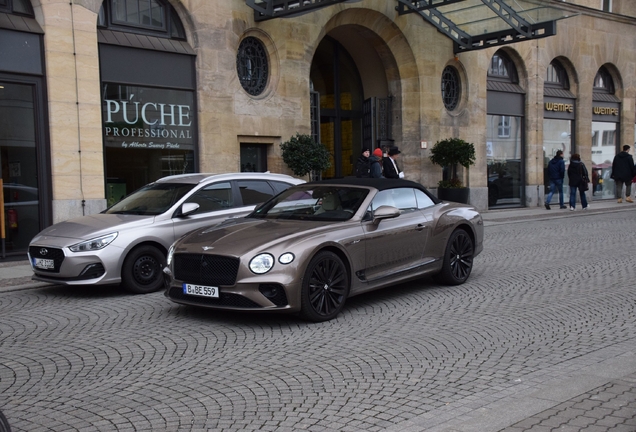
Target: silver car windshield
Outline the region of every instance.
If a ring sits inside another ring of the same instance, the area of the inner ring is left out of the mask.
[[[296,186],[285,191],[255,210],[255,211],[247,217],[266,219],[278,219],[323,221],[345,221],[349,219],[355,214],[370,190],[363,188],[328,186],[311,187],[307,186]]]
[[[110,214],[150,215],[158,215],[163,213],[169,209],[195,186],[194,184],[154,183],[139,189],[104,211],[103,213]]]

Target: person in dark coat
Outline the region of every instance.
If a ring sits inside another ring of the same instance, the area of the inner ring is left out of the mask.
[[[576,195],[577,189],[579,190],[581,203],[583,210],[587,210],[588,205],[585,193],[585,187],[589,181],[589,177],[587,169],[581,160],[579,154],[576,153],[572,155],[567,172],[569,180],[570,194],[570,210],[574,212],[576,204]]]
[[[370,152],[369,148],[363,148],[362,152],[356,163],[356,167],[355,171],[356,177],[361,178],[368,178],[371,176],[370,171],[370,162],[369,158],[370,156]]]
[[[396,162],[397,156],[401,153],[398,147],[391,147],[388,152],[388,157],[383,159],[383,172],[385,178],[395,178],[393,179],[403,178],[404,176],[403,172],[401,172],[397,166]]]
[[[382,169],[382,160],[383,154],[381,148],[376,148],[373,153],[369,158],[370,164],[370,174],[371,178],[383,178]]]
[[[558,150],[555,156],[548,164],[548,174],[550,182],[550,191],[545,202],[545,208],[550,211],[550,202],[556,190],[559,194],[559,204],[561,209],[565,209],[566,207],[564,203],[563,182],[565,174],[565,164],[563,158],[563,150]]]
[[[623,185],[625,185],[625,190],[626,202],[633,203],[631,196],[631,184],[632,180],[636,174],[633,157],[629,153],[630,145],[623,145],[623,150],[614,157],[612,165],[612,171],[611,178],[614,179],[616,186],[616,194],[618,197],[618,203],[622,203]]]

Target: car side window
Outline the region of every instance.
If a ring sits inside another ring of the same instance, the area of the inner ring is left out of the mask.
[[[402,212],[407,211],[411,211],[417,209],[417,203],[414,192],[414,189],[410,188],[395,188],[397,189],[392,189],[381,191],[377,194],[372,203],[373,211],[383,205],[393,206],[401,210]]]
[[[373,211],[377,210],[380,206],[396,206],[394,201],[390,190],[379,191],[374,198],[371,205]]]
[[[427,195],[422,191],[418,189],[414,189],[417,202],[417,208],[420,209],[427,208],[435,205],[435,204],[428,195]]]
[[[228,209],[234,206],[232,195],[231,183],[227,182],[222,182],[206,186],[198,191],[189,198],[186,202],[199,204],[199,209],[196,213],[204,213],[226,209]]]
[[[273,186],[275,194],[277,194],[287,189],[292,186],[291,184],[283,182],[277,181],[270,181],[270,184]]]
[[[259,180],[239,180],[238,184],[243,203],[243,205],[254,205],[262,203],[268,200],[276,194],[268,182]]]

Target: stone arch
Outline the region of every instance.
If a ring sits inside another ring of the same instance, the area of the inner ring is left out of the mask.
[[[363,81],[374,74],[383,73],[387,83],[388,92],[393,96],[394,118],[398,120],[399,124],[393,123],[393,136],[396,142],[405,143],[419,140],[420,104],[419,98],[420,88],[420,81],[415,56],[406,37],[395,23],[383,14],[375,10],[359,8],[352,8],[341,11],[330,17],[321,25],[321,29],[308,44],[310,49],[307,53],[307,59],[310,65],[316,49],[325,36],[337,33],[339,28],[343,28],[358,31],[360,36],[365,39],[379,57],[383,67],[381,71],[364,71],[365,77]],[[410,133],[402,125],[418,125],[418,127],[409,127]]]

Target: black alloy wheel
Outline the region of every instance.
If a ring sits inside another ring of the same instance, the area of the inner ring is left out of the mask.
[[[122,269],[122,286],[128,291],[137,294],[143,294],[157,291],[163,287],[163,281],[162,270],[165,265],[165,258],[162,252],[155,247],[146,245],[136,248],[131,251],[124,262]]]
[[[451,235],[447,244],[444,259],[442,270],[438,275],[436,279],[448,285],[458,285],[464,283],[468,278],[471,272],[473,264],[474,248],[473,241],[467,232],[462,229],[457,229]]]
[[[301,310],[300,315],[305,319],[316,322],[326,321],[335,318],[343,308],[350,289],[347,269],[343,262],[335,253],[327,251],[321,251],[310,262],[303,279],[301,298]]]
[[[7,419],[6,418],[2,412],[0,410],[0,432],[11,432],[11,429]]]

